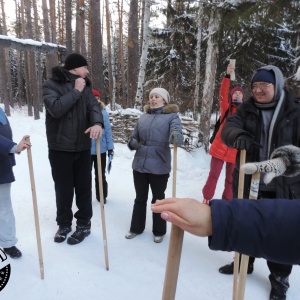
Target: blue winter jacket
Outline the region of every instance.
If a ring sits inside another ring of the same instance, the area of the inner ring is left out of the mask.
[[[108,113],[107,112],[105,109],[102,109],[103,120],[104,122],[104,127],[102,131],[103,132],[101,137],[100,140],[100,153],[104,153],[108,151],[108,150],[112,150],[114,149],[114,145],[112,135],[112,131]],[[92,139],[91,153],[92,155],[96,155],[96,140],[94,139]]]
[[[16,145],[17,144],[12,141],[12,131],[8,120],[2,108],[0,108],[0,184],[4,184],[13,182],[15,179],[13,172],[13,167],[16,163],[15,162],[15,158],[14,154],[10,152],[14,145]]]
[[[300,264],[300,200],[276,199],[261,199],[257,200],[239,199],[228,200],[214,200],[210,201],[211,214],[212,218],[212,235],[209,239],[209,248],[213,250],[234,251],[250,256],[257,257],[262,257],[270,261],[289,265],[294,264]]]
[[[132,166],[133,170],[141,173],[162,174],[168,174],[171,170],[171,153],[169,145],[169,137],[171,132],[176,131],[182,133],[182,128],[180,119],[178,115],[178,106],[174,104],[169,104],[156,109],[150,109],[149,105],[144,107],[145,112],[139,119],[135,127],[132,135],[142,146],[136,151]]]

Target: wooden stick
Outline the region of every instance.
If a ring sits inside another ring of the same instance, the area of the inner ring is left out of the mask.
[[[237,300],[243,300],[244,298],[246,281],[248,266],[249,256],[243,255],[242,256],[241,260],[240,273],[239,284],[237,294]],[[253,199],[256,200],[258,195],[259,184],[260,180],[260,173],[254,173],[252,176],[250,191],[249,199]]]
[[[106,270],[109,270],[108,250],[107,244],[106,225],[105,221],[104,202],[103,192],[102,173],[101,159],[100,148],[100,138],[97,138],[96,143],[97,162],[98,174],[99,193],[100,197],[100,206],[101,210],[102,228],[103,238],[104,248],[105,258]]]
[[[233,300],[236,300],[237,298],[238,277],[239,269],[239,263],[240,254],[237,252],[235,252],[234,259],[234,271],[233,290]],[[239,176],[238,193],[238,197],[239,199],[243,199],[244,187],[244,173],[240,168]],[[246,150],[241,150],[240,155],[240,166],[246,163]]]
[[[164,284],[162,299],[165,300],[174,300],[175,298],[178,277],[183,240],[184,232],[181,228],[172,224],[170,238],[168,253]],[[174,142],[173,166],[173,180],[172,197],[176,197],[176,181],[177,159],[177,146]]]
[[[42,250],[40,233],[39,218],[38,214],[37,201],[35,183],[32,158],[31,147],[27,148],[27,152],[29,168],[30,177],[31,185],[32,196],[34,212],[35,224],[38,253],[39,258],[40,272],[41,279],[44,279],[44,268]],[[29,137],[25,139],[30,143],[30,139]]]

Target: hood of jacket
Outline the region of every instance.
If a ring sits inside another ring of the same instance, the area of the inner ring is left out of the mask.
[[[166,114],[174,113],[178,113],[179,111],[179,107],[175,104],[168,104],[164,105],[161,109],[161,113]],[[150,105],[148,104],[144,106],[144,112],[147,113],[151,114],[151,113],[154,109],[150,107]]]
[[[266,65],[256,70],[253,75],[252,78],[253,80],[253,78],[258,71],[264,69],[268,71],[272,71],[274,73],[275,77],[275,91],[274,100],[276,103],[279,99],[281,95],[282,91],[284,87],[284,78],[282,73],[278,67],[271,65]],[[252,80],[251,81],[252,83]]]
[[[52,71],[51,79],[57,82],[62,83],[70,82],[74,81],[78,78],[80,78],[80,76],[73,74],[68,71],[62,67],[60,66],[57,66],[53,67],[51,71]],[[88,79],[87,77],[83,79],[86,81],[86,86],[91,86],[91,82],[89,78]]]

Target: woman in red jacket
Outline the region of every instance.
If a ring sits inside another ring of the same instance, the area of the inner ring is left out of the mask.
[[[203,203],[208,204],[211,199],[213,198],[218,180],[224,163],[226,161],[226,171],[224,189],[222,196],[222,198],[227,200],[232,199],[232,173],[235,167],[236,156],[237,150],[233,148],[230,148],[223,143],[221,139],[221,131],[225,123],[227,117],[235,113],[238,105],[242,103],[244,92],[242,88],[238,86],[234,87],[231,91],[229,96],[230,80],[230,74],[234,71],[234,67],[229,64],[227,68],[227,74],[223,77],[219,97],[220,109],[221,113],[220,118],[221,124],[216,136],[211,145],[209,153],[212,156],[209,175],[205,184],[202,190],[203,196]]]

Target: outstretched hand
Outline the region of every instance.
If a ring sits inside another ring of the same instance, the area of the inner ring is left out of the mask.
[[[187,198],[167,198],[162,200],[157,200],[155,204],[152,204],[151,208],[153,212],[157,213],[161,213],[161,217],[165,220],[170,222],[186,231],[198,236],[208,236],[212,235],[212,228],[211,211],[209,206],[201,203],[195,199]]]

